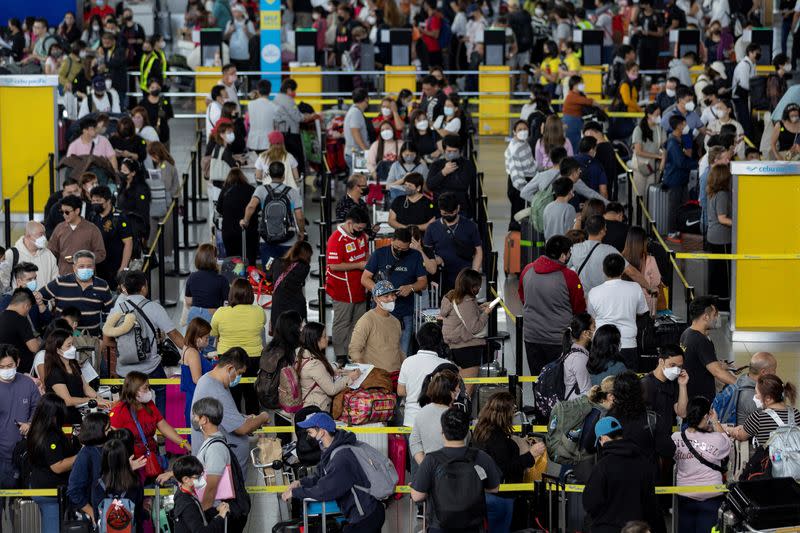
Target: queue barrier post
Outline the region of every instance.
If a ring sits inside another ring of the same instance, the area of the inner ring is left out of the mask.
[[[490,268],[487,272],[487,285],[486,300],[491,302],[493,294],[497,294],[497,265],[498,254],[496,251],[492,251],[490,255],[490,265],[494,265],[494,268]],[[497,337],[498,321],[498,306],[493,306],[488,323],[488,337],[492,338]]]
[[[634,204],[636,202],[636,198],[634,197],[633,188],[632,173],[627,171],[627,192],[626,196],[627,200],[626,213],[627,219],[629,222],[633,220],[633,216]]]
[[[177,198],[173,200],[173,207],[171,215],[171,228],[173,241],[174,251],[173,269],[167,274],[172,277],[185,277],[189,275],[189,271],[181,269],[181,256],[179,242],[180,231],[179,230],[179,210],[177,200]]]
[[[687,312],[688,317],[688,310],[690,305],[694,299],[694,286],[690,285],[684,287],[684,293],[685,301]]]
[[[318,290],[318,306],[319,316],[318,320],[321,324],[326,325],[326,298],[327,296],[324,287],[321,285]],[[323,271],[321,269],[321,277]]]
[[[28,193],[28,219],[33,221],[34,217],[34,184],[35,174],[28,177],[27,185]]]
[[[643,217],[642,208],[642,202],[643,200],[641,196],[637,196],[635,200],[636,206],[635,204],[636,212],[636,225],[642,227],[642,215]]]
[[[198,243],[190,241],[189,232],[189,215],[188,211],[190,202],[189,193],[189,173],[183,173],[182,198],[182,224],[183,242],[176,248],[186,250],[198,248]],[[193,160],[191,165],[194,165]],[[178,243],[177,239],[175,242]]]
[[[524,374],[523,369],[524,365],[523,361],[524,341],[523,321],[524,323],[523,314],[518,314],[515,318],[515,372],[518,376]]]
[[[11,241],[11,198],[4,198],[3,202],[4,218],[4,231],[5,245],[7,249],[13,245]]]
[[[510,394],[516,398],[519,392],[520,397],[522,392],[521,387],[521,383],[519,382],[519,378],[518,374],[512,374],[508,376],[508,390]]]
[[[165,251],[164,234],[165,228],[163,220],[158,223],[157,257],[159,262],[158,267],[159,297],[159,302],[162,307],[173,307],[177,306],[177,302],[173,300],[166,300],[166,279],[165,256]]]
[[[51,195],[55,192],[56,188],[55,157],[55,154],[51,152],[48,155],[48,167],[49,177],[50,193]]]

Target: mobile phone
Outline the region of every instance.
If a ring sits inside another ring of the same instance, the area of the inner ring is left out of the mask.
[[[489,308],[492,308],[499,304],[502,298],[499,296],[489,303]]]

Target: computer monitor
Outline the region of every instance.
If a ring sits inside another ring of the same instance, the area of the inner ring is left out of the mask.
[[[582,53],[581,59],[584,66],[597,66],[603,64],[603,46],[604,32],[601,30],[582,30],[580,33],[581,42],[580,42]]]
[[[393,66],[407,66],[411,65],[411,55],[412,33],[412,29],[392,29],[379,31],[389,31],[389,40],[390,51],[389,64]]]
[[[699,55],[700,35],[700,31],[688,29],[687,30],[678,30],[678,57],[681,58],[688,52],[694,52]]]
[[[202,29],[200,33],[201,59],[201,66],[213,66],[217,57],[222,58],[222,31],[217,28],[209,28],[207,29]]]
[[[317,30],[312,28],[298,28],[295,32],[295,60],[301,64],[316,64],[316,48]]]
[[[758,44],[761,48],[761,57],[757,64],[767,66],[771,64],[773,51],[773,28],[754,28],[751,30],[752,34],[751,43]]]
[[[504,65],[506,57],[506,40],[505,29],[487,29],[483,31],[484,37],[484,65]]]

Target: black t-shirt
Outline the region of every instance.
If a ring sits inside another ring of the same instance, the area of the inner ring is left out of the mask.
[[[684,359],[684,367],[690,378],[687,386],[688,397],[703,396],[712,401],[716,394],[715,377],[706,369],[707,364],[718,361],[713,342],[705,335],[689,327],[681,336],[680,343],[685,352]]]
[[[109,271],[114,271],[118,270],[121,264],[124,247],[123,239],[128,239],[133,237],[131,227],[126,216],[120,213],[115,213],[112,211],[108,216],[104,217],[98,214],[92,215],[91,220],[99,229],[103,238],[104,244],[106,251],[106,259],[102,262],[109,268],[105,269]]]
[[[153,103],[146,97],[141,100],[139,104],[147,110],[149,124],[156,129],[161,143],[167,143],[170,139],[169,119],[174,118],[174,112],[168,97],[160,96],[157,103]]]
[[[202,270],[191,273],[186,283],[185,295],[192,298],[192,306],[208,309],[222,307],[228,296],[229,288],[229,284],[225,277],[216,272]]]
[[[628,224],[614,220],[606,220],[606,235],[603,239],[603,243],[613,246],[621,253],[623,251],[629,228]]]
[[[661,382],[652,372],[642,378],[642,384],[644,391],[646,404],[649,409],[657,413],[659,417],[659,423],[670,429],[675,421],[676,415],[674,408],[675,403],[677,403],[679,394],[679,388],[677,380]]]
[[[69,438],[61,432],[46,437],[43,448],[44,454],[37,453],[31,454],[31,488],[35,489],[40,488],[45,488],[49,489],[67,484],[69,479],[69,471],[59,474],[54,473],[50,467],[64,459],[73,456],[76,452]]]
[[[28,318],[20,315],[15,311],[6,309],[0,315],[0,343],[5,343],[13,345],[19,350],[20,356],[20,362],[17,369],[21,373],[26,373],[30,372],[32,366],[34,355],[27,347],[26,342],[35,338],[31,324]]]
[[[648,15],[641,11],[638,18],[638,26],[642,27],[644,31],[653,32],[665,26],[664,18],[658,11],[654,10],[652,14]],[[642,36],[643,40],[659,40],[662,38],[651,36]]]
[[[83,386],[83,380],[80,372],[67,373],[62,368],[54,367],[47,376],[45,380],[46,392],[54,392],[53,385],[66,385],[69,395],[75,398],[80,398],[85,396]],[[76,424],[81,422],[81,417],[77,407],[72,406],[67,408],[67,422],[71,424]]]
[[[424,196],[414,202],[410,201],[408,195],[395,198],[389,208],[396,213],[398,223],[406,225],[422,225],[428,222],[437,216],[437,211],[432,201]]]

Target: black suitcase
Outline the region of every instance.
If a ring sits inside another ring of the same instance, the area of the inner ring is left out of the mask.
[[[757,530],[800,525],[800,485],[791,478],[774,478],[761,480],[741,481],[731,486],[726,497],[726,502],[736,515],[744,521],[752,528]]]

